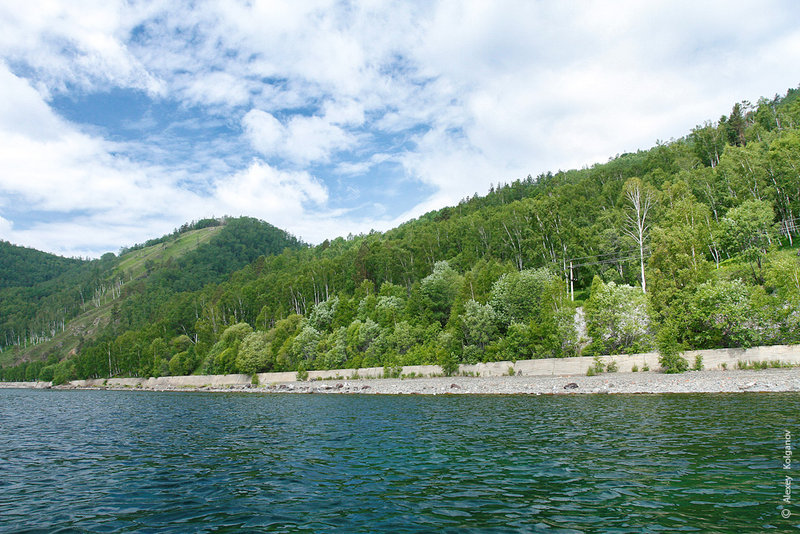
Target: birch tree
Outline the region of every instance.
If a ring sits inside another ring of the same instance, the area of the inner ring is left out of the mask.
[[[625,233],[635,241],[639,249],[641,284],[642,292],[646,293],[645,266],[644,261],[645,242],[648,236],[650,225],[648,219],[655,200],[653,192],[649,189],[644,187],[640,179],[632,178],[625,183],[625,197],[628,203],[626,211],[626,222]]]

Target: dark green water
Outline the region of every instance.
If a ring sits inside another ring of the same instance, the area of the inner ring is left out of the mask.
[[[800,507],[789,503],[790,519],[782,518],[785,475],[800,475],[798,469],[782,469],[786,430],[792,434],[792,448],[800,434],[800,394],[771,394],[624,396],[350,396],[0,390],[0,531],[146,532],[325,531],[457,532],[480,531],[537,532],[740,532],[785,531],[800,526]]]

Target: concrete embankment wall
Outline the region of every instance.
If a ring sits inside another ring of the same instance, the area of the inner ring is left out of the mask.
[[[0,388],[36,388],[43,389],[47,388],[51,386],[51,382],[0,382]]]
[[[595,364],[592,357],[564,358],[493,362],[459,366],[459,374],[478,375],[482,377],[503,376],[512,372],[519,376],[583,375]],[[118,387],[156,389],[243,386],[251,383],[251,376],[242,374],[218,375],[169,376],[154,378],[122,378],[79,380],[70,382],[71,387]],[[800,365],[800,345],[779,345],[737,349],[719,349],[688,351],[684,354],[690,365],[694,364],[696,354],[702,356],[703,369],[735,369],[738,362],[761,362],[779,361],[783,363]],[[619,372],[630,372],[635,364],[640,371],[647,366],[652,371],[659,370],[658,353],[651,352],[641,354],[606,356],[599,357],[606,364],[615,361]],[[384,367],[308,371],[308,380],[371,378],[383,378]],[[280,372],[276,373],[262,373],[257,375],[260,384],[271,384],[296,381],[296,372]],[[443,370],[437,365],[403,366],[402,375],[429,376],[441,375]],[[50,382],[12,382],[0,383],[0,387],[46,388],[50,386]]]

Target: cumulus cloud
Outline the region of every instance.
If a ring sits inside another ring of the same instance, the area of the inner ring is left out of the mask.
[[[304,164],[316,161],[327,161],[334,151],[346,149],[354,143],[353,136],[323,117],[315,116],[308,117],[304,116],[292,117],[285,126],[271,114],[261,110],[253,109],[241,119],[246,135],[255,149],[264,155],[281,157],[295,163]]]
[[[215,198],[231,213],[237,211],[243,214],[252,214],[277,224],[290,224],[297,218],[303,216],[306,202],[321,206],[328,200],[328,194],[326,188],[306,172],[286,172],[277,170],[261,161],[255,161],[246,169],[216,184]]]
[[[3,3],[0,7],[0,52],[4,57],[28,65],[48,88],[63,90],[66,84],[73,84],[89,89],[99,85],[105,87],[122,86],[139,88],[155,94],[161,94],[165,87],[128,49],[124,40],[133,28],[152,13],[152,7],[111,0],[76,0],[68,2],[27,2]]]
[[[119,245],[146,239],[191,219],[223,213],[256,215],[314,240],[381,227],[487,190],[490,183],[604,161],[609,156],[686,134],[692,126],[730,111],[732,102],[780,93],[799,82],[789,65],[800,63],[800,30],[795,23],[800,7],[790,0],[765,2],[605,1],[537,3],[518,0],[342,3],[335,0],[195,3],[77,0],[0,6],[0,144],[0,198],[1,231],[38,247],[57,234],[64,249],[101,251],[100,240]],[[90,95],[116,88],[134,90],[154,102],[168,102],[194,113],[192,129],[175,124],[139,140],[122,144],[115,132],[69,121],[59,114],[56,96]],[[396,203],[416,206],[400,214],[392,205],[384,216],[362,214],[373,199],[359,197],[365,175],[380,181],[383,191],[433,191],[428,197]],[[20,199],[31,211],[60,213],[58,225],[9,214],[9,198]],[[404,174],[399,177],[370,172],[385,161],[399,162]],[[86,227],[104,225],[88,242]],[[206,131],[202,142],[185,131]],[[227,129],[234,133],[208,141]]]

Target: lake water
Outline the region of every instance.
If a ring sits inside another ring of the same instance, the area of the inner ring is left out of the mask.
[[[787,430],[794,448],[800,435],[800,394],[527,396],[348,396],[72,391],[0,390],[0,531],[95,532],[231,532],[244,531],[307,532],[458,532],[481,531],[536,532],[738,532],[785,531],[800,526],[800,506],[783,503],[785,476],[800,476],[794,465],[783,470]]]

